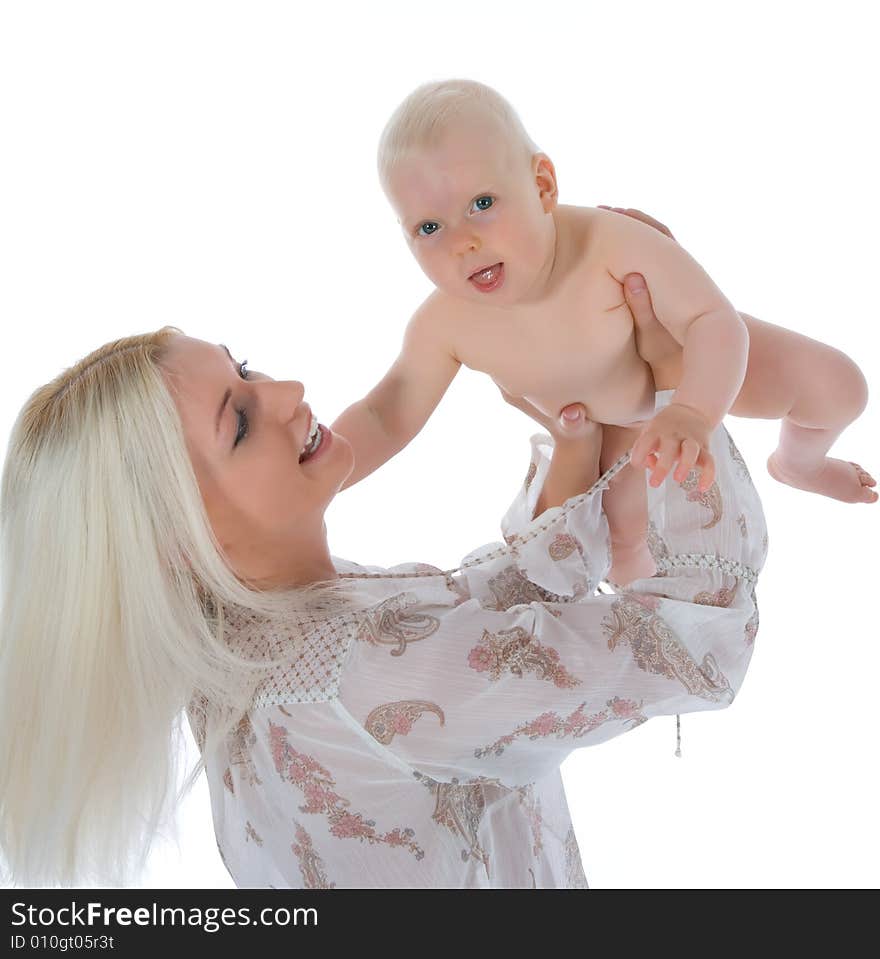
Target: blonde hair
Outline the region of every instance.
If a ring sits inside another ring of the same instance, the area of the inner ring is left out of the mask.
[[[465,79],[451,79],[421,85],[406,97],[395,110],[382,132],[379,143],[377,161],[380,180],[386,192],[395,165],[412,149],[435,144],[453,121],[464,115],[480,114],[491,116],[499,120],[513,143],[521,147],[524,154],[530,157],[539,151],[525,129],[517,113],[508,101],[492,88],[476,81]]]
[[[226,562],[210,526],[185,443],[182,425],[160,365],[177,328],[165,327],[157,332],[127,337],[105,345],[33,393],[18,416],[9,442],[0,494],[0,850],[5,881],[34,886],[129,883],[143,867],[154,837],[205,765],[202,757],[177,793],[187,704],[204,757],[241,718],[258,684],[275,665],[299,653],[299,646],[278,658],[240,656],[224,638],[224,614],[240,608],[267,619],[330,616],[354,604],[353,594],[337,584],[319,584],[306,590],[258,591],[239,580]]]

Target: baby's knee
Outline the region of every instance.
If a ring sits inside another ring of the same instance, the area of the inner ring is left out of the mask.
[[[868,400],[868,385],[864,375],[856,363],[844,353],[835,350],[834,362],[832,372],[827,383],[828,392],[841,416],[845,416],[848,423],[857,418],[866,408]]]

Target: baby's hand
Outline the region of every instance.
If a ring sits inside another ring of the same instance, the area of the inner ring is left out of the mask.
[[[708,451],[710,432],[710,425],[700,412],[686,405],[671,403],[647,423],[632,449],[631,462],[633,466],[651,469],[650,486],[657,487],[662,483],[674,465],[678,463],[673,476],[676,482],[684,482],[692,468],[698,469],[700,476],[697,490],[704,493],[714,482],[715,470],[714,459]]]

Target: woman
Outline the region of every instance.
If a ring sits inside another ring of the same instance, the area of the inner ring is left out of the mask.
[[[277,382],[241,368],[224,348],[168,329],[107,344],[31,396],[11,437],[2,486],[3,635],[0,658],[0,846],[16,883],[125,882],[143,863],[152,835],[172,810],[184,706],[207,768],[218,845],[236,885],[285,887],[586,887],[558,768],[571,749],[608,739],[656,715],[723,707],[732,701],[747,668],[757,625],[754,585],[767,549],[763,513],[744,464],[723,427],[711,439],[718,467],[717,483],[702,497],[669,482],[649,491],[650,541],[660,574],[615,594],[595,594],[609,566],[607,529],[598,492],[617,470],[597,480],[601,430],[582,419],[572,429],[542,420],[554,438],[534,437],[526,481],[503,522],[506,543],[478,549],[454,572],[413,564],[382,571],[331,558],[322,516],[354,464],[345,438],[315,424],[300,382]]]

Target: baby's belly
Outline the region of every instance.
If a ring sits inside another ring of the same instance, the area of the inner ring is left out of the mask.
[[[638,424],[653,417],[655,406],[655,389],[650,367],[638,358],[634,363],[609,375],[597,376],[587,369],[579,376],[577,371],[558,371],[556,376],[533,377],[507,377],[503,382],[499,376],[492,375],[495,382],[509,393],[523,396],[546,415],[555,417],[564,406],[578,401],[585,406],[589,418],[602,424],[626,426]]]

